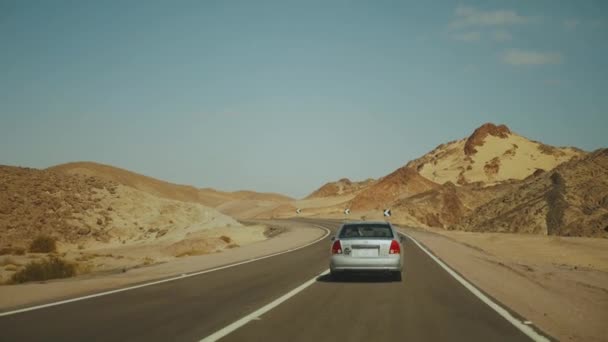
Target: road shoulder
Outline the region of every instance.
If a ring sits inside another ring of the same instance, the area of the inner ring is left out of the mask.
[[[403,229],[403,231],[424,245],[434,254],[476,286],[527,319],[544,331],[560,340],[581,341],[602,341],[608,334],[608,327],[604,324],[608,317],[608,273],[600,269],[560,265],[557,256],[550,262],[534,255],[545,244],[552,244],[554,241],[544,241],[535,236],[511,238],[507,236],[486,236],[482,239],[474,240],[475,236],[459,233],[454,234],[415,229]],[[544,248],[545,253],[573,253],[572,247],[562,245],[557,248]]]
[[[128,270],[127,272],[91,276],[87,276],[44,282],[0,286],[0,311],[5,311],[62,300],[125,287],[194,272],[212,269],[270,255],[297,248],[312,242],[322,237],[327,231],[309,224],[298,222],[276,221],[268,223],[285,229],[282,233],[266,240],[237,248],[231,249],[218,253],[187,257],[160,264]]]

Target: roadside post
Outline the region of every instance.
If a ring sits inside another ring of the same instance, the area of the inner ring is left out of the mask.
[[[389,207],[388,209],[384,209],[383,212],[383,216],[385,217],[386,221],[390,223],[390,219],[391,215],[392,215],[391,210]]]

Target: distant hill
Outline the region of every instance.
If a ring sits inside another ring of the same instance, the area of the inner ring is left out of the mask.
[[[326,217],[344,217],[343,208],[350,208],[353,218],[381,219],[381,208],[392,208],[393,221],[411,225],[480,231],[524,232],[546,234],[584,236],[603,236],[608,233],[605,208],[608,199],[604,185],[608,180],[605,170],[605,149],[589,154],[574,147],[554,147],[517,135],[506,126],[487,123],[474,130],[469,137],[440,145],[432,151],[410,162],[386,176],[372,182],[361,184],[344,179],[327,184],[294,205],[305,208],[300,215]],[[286,212],[290,217],[296,214]]]
[[[149,193],[153,195],[175,200],[198,203],[212,207],[217,207],[228,202],[245,200],[254,201],[268,201],[282,203],[291,201],[292,199],[283,195],[271,193],[260,193],[249,191],[225,192],[207,188],[199,189],[192,186],[175,184],[167,182],[116,167],[92,162],[75,162],[58,165],[50,168],[47,170],[73,175],[82,175],[95,177],[127,186]]]
[[[570,147],[554,147],[530,140],[514,133],[506,125],[495,125],[491,123],[486,123],[478,128],[467,138],[440,145],[432,151],[419,158],[409,162],[407,166],[416,170],[427,179],[440,184],[451,182],[458,185],[481,182],[487,185],[495,184],[509,180],[522,180],[536,172],[548,171],[560,164],[573,158],[585,155],[583,151]]]
[[[339,196],[355,193],[364,189],[375,183],[376,181],[372,179],[368,179],[363,181],[357,182],[352,181],[347,178],[344,178],[334,182],[329,182],[325,184],[305,198],[310,199],[326,197]]]
[[[187,232],[203,230],[208,227],[239,226],[238,222],[214,209],[196,203],[160,198],[147,192],[99,177],[9,166],[0,166],[0,243],[0,247],[12,246],[25,246],[32,239],[40,235],[48,235],[63,243],[72,244],[127,244],[175,236],[182,238]]]
[[[382,178],[359,193],[351,200],[350,205],[351,210],[381,209],[390,206],[393,202],[402,198],[414,195],[438,187],[439,185],[421,176],[416,170],[407,167],[403,167]]]

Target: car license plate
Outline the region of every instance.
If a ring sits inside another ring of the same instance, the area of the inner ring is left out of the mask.
[[[355,257],[377,257],[378,255],[378,248],[363,248],[359,249],[355,248],[352,252],[352,256]]]

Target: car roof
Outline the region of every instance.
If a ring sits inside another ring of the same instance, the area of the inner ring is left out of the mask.
[[[343,223],[343,226],[346,225],[389,225],[390,227],[391,223],[387,221],[351,221]]]

